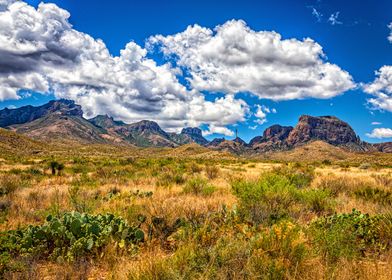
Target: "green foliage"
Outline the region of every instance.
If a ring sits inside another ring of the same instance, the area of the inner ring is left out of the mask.
[[[194,174],[195,173],[199,173],[203,170],[201,166],[196,163],[192,162],[189,166],[190,172]]]
[[[241,215],[246,219],[257,224],[266,222],[271,223],[289,216],[289,212],[291,207],[298,198],[298,189],[291,183],[287,177],[274,173],[264,173],[257,182],[239,180],[232,182],[232,187],[234,194],[239,198],[239,210]]]
[[[49,162],[49,165],[51,172],[52,175],[56,175],[56,171],[57,171],[57,175],[61,175],[61,174],[65,167],[64,164],[54,160],[53,160]]]
[[[309,165],[301,165],[297,163],[295,164],[290,164],[287,166],[282,167],[274,169],[274,172],[287,178],[291,184],[298,188],[303,188],[309,186],[314,177],[314,167]]]
[[[308,205],[310,210],[318,214],[327,213],[332,213],[334,204],[331,198],[330,192],[328,190],[318,189],[309,189],[311,190],[303,191],[302,194],[302,200]]]
[[[203,195],[207,196],[212,194],[215,190],[215,187],[209,184],[206,180],[201,177],[195,177],[189,180],[188,180],[186,184],[183,189],[183,192],[187,194],[187,193],[191,193],[197,195]]]
[[[1,233],[0,252],[1,257],[10,255],[19,256],[33,256],[37,258],[62,259],[72,261],[82,256],[97,256],[107,244],[114,242],[120,248],[124,248],[131,244],[136,244],[144,240],[144,234],[140,226],[131,226],[124,220],[111,214],[101,215],[96,215],[82,214],[78,212],[69,212],[64,214],[60,219],[49,215],[45,224],[38,226],[29,226],[23,229],[5,232]]]
[[[323,257],[330,261],[335,262],[342,257],[349,258],[363,257],[367,255],[375,255],[384,251],[391,247],[392,229],[392,217],[380,215],[371,216],[368,214],[363,214],[359,211],[353,209],[352,213],[344,214],[336,214],[331,216],[320,218],[313,222],[309,229],[310,236],[312,237],[317,253],[321,253]]]

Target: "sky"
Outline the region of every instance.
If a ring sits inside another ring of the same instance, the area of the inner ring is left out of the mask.
[[[208,1],[204,0],[194,1],[167,0],[153,1],[128,1],[122,0],[103,1],[77,0],[27,1],[0,0],[0,108],[14,108],[29,104],[39,105],[56,98],[72,99],[82,106],[87,118],[100,114],[107,114],[127,122],[149,119],[157,122],[167,131],[180,131],[183,126],[199,126],[208,139],[219,137],[233,138],[236,128],[240,137],[247,141],[263,132],[269,126],[274,124],[295,125],[300,115],[307,114],[316,116],[334,115],[349,123],[363,140],[371,142],[392,141],[392,1],[337,1],[333,0],[295,1],[284,0],[268,1]]]

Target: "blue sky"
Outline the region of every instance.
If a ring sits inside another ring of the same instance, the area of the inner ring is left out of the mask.
[[[392,65],[392,45],[387,38],[390,33],[387,25],[392,22],[392,1],[336,1],[332,0],[298,1],[279,0],[273,1],[208,1],[204,0],[194,1],[167,0],[163,1],[93,1],[89,0],[77,1],[54,1],[49,1],[68,11],[71,15],[69,20],[74,29],[90,35],[96,39],[101,38],[113,56],[118,56],[128,42],[133,41],[138,45],[144,47],[146,40],[151,36],[158,34],[165,36],[182,32],[190,25],[196,24],[211,29],[233,19],[245,21],[248,27],[255,31],[275,31],[285,39],[294,38],[300,40],[310,38],[322,46],[326,61],[337,65],[351,75],[355,83],[371,83],[375,78],[375,71],[384,65]],[[392,128],[392,112],[387,110],[371,109],[367,101],[371,96],[358,86],[338,96],[326,99],[310,98],[276,101],[265,98],[260,98],[250,93],[237,93],[236,98],[243,99],[253,111],[257,104],[276,109],[276,113],[267,114],[267,121],[253,129],[255,117],[251,115],[244,121],[224,125],[232,130],[238,128],[240,137],[248,141],[254,136],[262,134],[263,130],[272,124],[295,125],[300,114],[321,115],[334,115],[348,122],[363,140],[374,142],[391,140],[391,138],[369,138],[366,134],[378,127]],[[38,105],[54,98],[53,94],[43,95],[30,91],[28,95],[20,94],[22,98],[15,100],[11,99],[0,102],[0,108],[13,106],[17,107],[28,104]],[[160,53],[150,53],[146,55],[154,59],[159,65],[168,61]],[[206,100],[212,100],[225,94],[213,93],[203,90]],[[25,1],[36,8],[40,1]],[[209,139],[219,136],[218,134],[210,134]],[[330,15],[336,15],[334,23]],[[382,123],[372,126],[372,122]],[[182,77],[178,79],[185,83]],[[205,123],[202,128],[207,129]]]

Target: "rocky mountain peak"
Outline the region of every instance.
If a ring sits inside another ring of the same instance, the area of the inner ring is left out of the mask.
[[[69,115],[82,117],[83,116],[83,112],[81,106],[76,104],[73,100],[59,99],[61,100],[53,100],[42,106],[41,105],[41,109],[45,110],[49,113],[50,112],[58,112],[64,115]]]
[[[268,127],[263,133],[263,138],[265,141],[274,140],[279,140],[281,141],[286,139],[291,131],[293,130],[293,127],[291,126],[285,126],[277,125],[278,124]]]
[[[193,135],[202,136],[202,132],[201,129],[200,129],[196,127],[187,127],[182,129],[181,134]]]
[[[205,145],[209,142],[202,136],[202,130],[196,127],[187,127],[182,129],[181,134],[186,135],[187,135],[195,142],[200,145]]]
[[[147,120],[143,120],[138,122],[130,124],[129,127],[130,129],[141,132],[148,131],[157,133],[162,134],[166,134],[166,132],[161,129],[161,128],[156,122]]]
[[[120,121],[116,121],[110,116],[106,114],[107,115],[98,115],[95,117],[91,119],[89,119],[90,122],[97,126],[104,128],[111,128],[113,127],[126,125],[124,122]]]
[[[321,140],[334,145],[345,145],[349,143],[359,143],[360,141],[356,134],[349,124],[333,116],[324,116],[316,117],[304,115],[299,118],[299,122],[289,134],[287,138],[287,143],[292,146],[298,144],[305,143],[311,140]]]

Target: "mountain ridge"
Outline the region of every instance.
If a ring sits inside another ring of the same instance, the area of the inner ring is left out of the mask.
[[[322,141],[334,146],[357,152],[392,152],[392,142],[373,144],[362,141],[357,135],[350,125],[334,116],[314,116],[304,115],[300,116],[298,122],[294,127],[275,124],[265,129],[262,135],[254,137],[247,143],[239,137],[229,141],[224,138],[219,138],[209,141],[203,137],[201,129],[194,127],[184,127],[180,133],[167,132],[160,127],[158,123],[148,120],[143,120],[129,124],[107,115],[98,115],[90,119],[84,119],[81,106],[70,100],[61,99],[51,101],[43,105],[34,107],[30,105],[14,109],[6,108],[0,111],[0,127],[5,128],[30,137],[37,140],[54,141],[71,141],[81,143],[117,144],[144,147],[177,147],[182,145],[194,143],[212,149],[231,152],[237,154],[253,154],[280,151],[286,151],[314,141]]]

